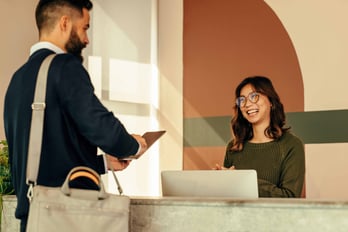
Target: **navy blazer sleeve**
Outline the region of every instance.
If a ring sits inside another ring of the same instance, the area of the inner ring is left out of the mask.
[[[99,147],[105,152],[120,158],[128,156],[136,153],[139,147],[138,143],[127,131],[121,122],[115,117],[113,113],[106,109],[99,100],[94,93],[94,89],[89,76],[87,72],[79,61],[74,57],[68,54],[57,56],[57,62],[62,62],[62,67],[58,69],[61,71],[56,83],[59,100],[66,116],[73,120],[80,133],[91,143]]]

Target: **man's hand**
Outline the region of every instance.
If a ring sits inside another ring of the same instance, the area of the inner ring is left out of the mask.
[[[140,151],[136,154],[139,155],[140,155],[144,153],[147,149],[147,144],[145,139],[141,136],[136,134],[132,134],[132,135],[138,142],[141,146],[141,147]]]
[[[108,161],[107,163],[108,165],[108,170],[112,170],[111,166],[115,171],[119,171],[123,170],[128,167],[131,161],[132,160],[120,160],[115,157],[114,157],[110,155],[106,154],[106,157]]]

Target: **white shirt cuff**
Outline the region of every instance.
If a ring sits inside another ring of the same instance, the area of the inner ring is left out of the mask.
[[[138,155],[140,153],[141,149],[142,148],[140,143],[137,141],[139,146],[137,153],[134,155]]]

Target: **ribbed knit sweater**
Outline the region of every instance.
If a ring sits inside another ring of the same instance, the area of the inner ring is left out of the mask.
[[[285,132],[279,139],[270,142],[262,143],[253,143],[247,142],[245,143],[242,151],[231,151],[232,140],[227,146],[224,163],[224,167],[228,168],[234,165],[236,169],[256,169],[258,178],[259,197],[300,197],[303,185],[305,172],[305,163],[304,146],[301,140],[297,137],[289,132]]]

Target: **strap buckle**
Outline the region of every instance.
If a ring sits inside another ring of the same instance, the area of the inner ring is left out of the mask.
[[[28,190],[27,195],[27,199],[28,197],[30,204],[31,202],[32,201],[34,192],[33,191],[34,184],[30,184]]]
[[[41,111],[43,111],[45,109],[46,105],[44,102],[34,102],[31,106],[32,110]]]

